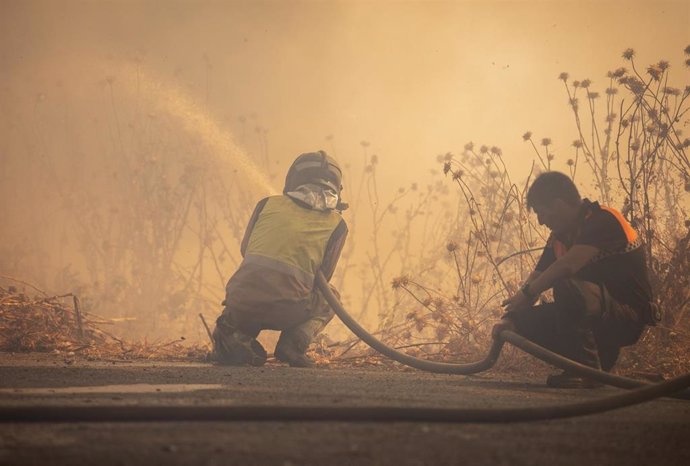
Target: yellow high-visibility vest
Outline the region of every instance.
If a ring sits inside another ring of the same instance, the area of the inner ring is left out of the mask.
[[[329,239],[343,218],[335,211],[320,211],[303,208],[287,196],[279,195],[269,197],[258,217],[251,232],[245,253],[245,262],[261,263],[270,267],[300,276],[301,280],[309,280],[313,282],[316,272],[321,266]]]

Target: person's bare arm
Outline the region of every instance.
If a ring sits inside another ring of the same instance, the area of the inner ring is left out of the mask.
[[[536,271],[531,274],[527,281],[530,297],[523,292],[519,291],[503,303],[508,313],[526,307],[531,306],[541,293],[551,288],[558,280],[571,277],[594,258],[600,249],[587,245],[575,245],[564,255],[551,264],[547,269],[540,273]]]

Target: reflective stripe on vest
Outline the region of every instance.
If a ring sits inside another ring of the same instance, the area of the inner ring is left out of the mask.
[[[627,241],[627,245],[625,249],[621,251],[602,251],[595,257],[591,260],[594,262],[609,255],[622,252],[626,252],[639,247],[641,243],[641,239],[636,231],[618,210],[605,206],[599,206],[599,208],[613,215],[625,233]],[[553,247],[554,254],[557,259],[564,256],[567,252],[569,248],[561,241],[554,238]],[[585,219],[592,215],[590,210],[585,217]]]
[[[328,241],[341,220],[341,216],[334,211],[322,212],[302,207],[286,196],[281,195],[269,197],[257,219],[250,236],[245,254],[245,261],[259,262],[273,269],[292,273],[302,280],[308,279],[312,284],[316,272],[321,266]]]
[[[625,233],[627,238],[628,244],[635,243],[638,239],[638,234],[636,231],[624,217],[620,212],[615,209],[605,206],[600,206],[601,209],[606,211],[612,214],[617,220],[621,226]]]

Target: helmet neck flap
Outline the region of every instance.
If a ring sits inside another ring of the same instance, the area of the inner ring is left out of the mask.
[[[294,191],[302,185],[312,184],[326,187],[333,190],[337,194],[339,199],[342,188],[342,172],[338,164],[335,159],[329,156],[323,151],[304,153],[297,157],[288,171],[283,192],[285,194],[289,192]],[[348,206],[339,201],[336,210],[344,210]]]

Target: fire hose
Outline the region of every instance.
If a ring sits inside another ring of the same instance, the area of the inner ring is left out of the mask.
[[[568,359],[546,349],[509,330],[504,330],[495,338],[488,354],[482,361],[460,364],[436,362],[416,358],[388,347],[365,330],[350,316],[330,289],[324,276],[318,271],[315,283],[337,315],[354,334],[377,351],[398,362],[420,370],[438,373],[469,375],[487,370],[494,365],[505,341],[546,362],[579,375],[618,387],[632,389],[624,393],[569,404],[515,408],[445,408],[411,407],[257,406],[41,406],[0,407],[0,423],[61,422],[155,422],[194,421],[257,422],[262,421],[283,422],[287,421],[395,422],[443,422],[450,423],[467,422],[478,423],[534,421],[572,417],[604,412],[641,403],[665,396],[690,400],[690,373],[660,383],[652,384],[603,372]]]
[[[494,341],[486,358],[478,362],[462,364],[442,363],[425,360],[410,356],[387,346],[365,330],[345,310],[326,282],[325,277],[319,272],[317,276],[317,285],[331,307],[342,321],[357,337],[382,354],[398,362],[423,371],[439,373],[469,375],[484,371],[492,367],[498,358],[504,342],[508,342],[520,349],[544,361],[562,369],[566,369],[578,375],[590,378],[608,385],[629,389],[642,387],[650,385],[649,383],[604,372],[568,359],[544,348],[509,330],[504,330]],[[690,399],[690,392],[684,392],[675,395],[684,399]]]

